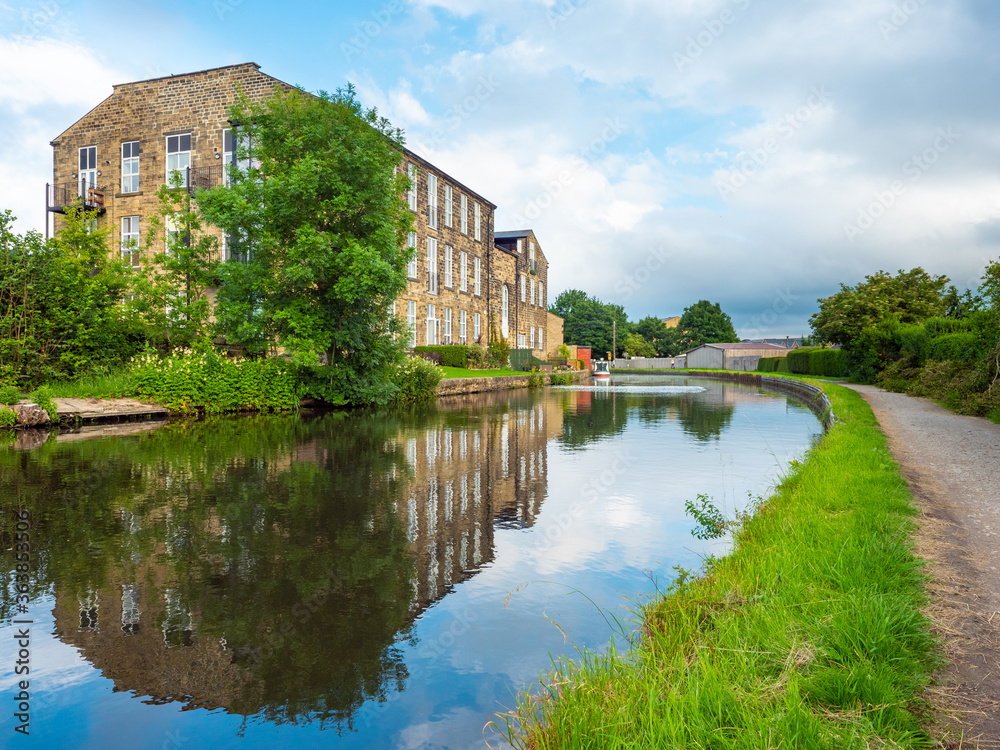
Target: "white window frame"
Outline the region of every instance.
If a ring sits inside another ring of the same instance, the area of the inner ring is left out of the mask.
[[[409,232],[407,242],[411,254],[407,264],[407,274],[409,279],[416,279],[418,275],[417,246],[417,237],[416,232]]]
[[[516,245],[518,254],[522,254],[523,252],[523,239],[520,238],[516,240]]]
[[[502,287],[501,302],[501,334],[506,339],[509,335],[509,291],[507,286],[505,283]]]
[[[453,287],[453,250],[450,245],[446,244],[444,248],[444,286],[449,289]]]
[[[530,280],[530,304],[535,307],[536,304],[536,282],[533,276]]]
[[[427,328],[426,332],[427,338],[427,345],[432,346],[437,345],[440,331],[439,321],[436,317],[436,312],[435,305],[431,303],[427,305],[427,320],[426,318]]]
[[[188,183],[192,158],[192,146],[193,138],[191,132],[187,132],[165,136],[165,151],[166,155],[165,170],[165,184],[171,186],[173,172],[180,172],[183,178],[181,183],[181,187],[189,187]],[[176,150],[170,151],[172,139],[177,139]],[[188,149],[179,148],[183,145],[186,137]]]
[[[410,183],[408,191],[408,203],[410,210],[416,212],[417,208],[417,189],[418,173],[416,165],[412,163],[407,163],[407,172]]]
[[[526,344],[526,339],[525,334],[519,333],[517,337],[518,345],[518,349],[524,349]]]
[[[140,216],[135,215],[122,217],[121,222],[121,233],[120,250],[122,259],[127,260],[132,268],[139,268],[138,257],[139,252],[140,230]]]
[[[171,236],[180,235],[183,230],[176,215],[168,215],[164,217],[165,241],[165,250],[167,254],[171,254],[170,241]]]
[[[97,167],[96,146],[92,146],[82,147],[78,149],[78,188],[80,197],[86,198],[88,190],[92,188],[96,189]]]
[[[453,189],[451,185],[447,184],[445,186],[445,217],[444,222],[446,227],[453,228]]]
[[[468,293],[468,254],[463,250],[460,254],[460,291]]]
[[[429,293],[434,294],[438,294],[438,275],[437,252],[437,238],[427,238],[427,262],[428,284],[427,288]]]
[[[428,227],[432,229],[438,229],[437,176],[428,171],[427,177],[428,199]]]
[[[477,255],[474,259],[474,294],[477,296],[481,296],[481,263],[480,259]]]
[[[481,335],[481,318],[480,313],[476,312],[473,317],[473,339],[477,343]]]
[[[540,308],[547,309],[547,305],[545,303],[544,294],[543,292],[544,286],[543,282],[539,281],[538,284],[538,303]]]
[[[467,344],[467,315],[466,310],[463,309],[459,311],[459,344]]]
[[[452,344],[452,308],[446,307],[444,309],[443,344]]]
[[[466,194],[462,193],[460,196],[460,227],[462,235],[468,235],[468,198]]]
[[[407,322],[409,337],[409,347],[411,348],[415,347],[417,343],[416,320],[416,302],[413,300],[407,300]]]
[[[531,271],[536,271],[535,243],[529,239],[529,261],[530,265],[529,267]]]
[[[140,185],[140,140],[122,142],[120,147],[121,163],[121,193],[139,193]]]
[[[525,274],[519,274],[520,280],[520,299],[521,303],[525,303],[526,299],[526,279]]]
[[[538,344],[537,348],[542,351],[544,351],[543,338],[543,327],[539,326],[538,329],[537,344]]]
[[[482,241],[481,232],[481,211],[479,202],[475,202],[474,207],[474,237],[475,241]]]
[[[530,349],[535,350],[535,326],[529,326],[530,334]]]

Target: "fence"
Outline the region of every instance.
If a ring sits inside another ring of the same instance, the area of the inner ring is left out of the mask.
[[[683,369],[686,365],[686,357],[682,356],[670,358],[644,358],[616,359],[613,364],[614,369]]]

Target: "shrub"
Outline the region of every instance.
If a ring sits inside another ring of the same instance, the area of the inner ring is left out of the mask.
[[[8,385],[9,386],[0,386],[0,405],[12,405],[16,404],[20,401],[21,397],[20,391],[17,387]]]
[[[41,386],[30,394],[30,399],[39,406],[46,411],[51,421],[57,421],[57,407],[52,397],[51,391],[48,386]]]
[[[565,373],[551,373],[550,380],[551,385],[571,385],[574,381],[572,373],[567,372]]]
[[[255,360],[230,359],[213,352],[193,352],[186,350],[163,359],[150,351],[133,359],[131,395],[156,402],[172,411],[218,413],[241,411],[272,411],[297,409],[300,399],[299,384],[292,364],[281,358]]]
[[[397,402],[409,403],[429,400],[436,397],[436,388],[444,375],[438,367],[428,360],[418,356],[405,357],[393,373],[393,381],[398,389],[396,397]]]
[[[559,356],[565,359],[569,359],[571,355],[571,350],[567,344],[564,343],[559,346],[558,351]]]
[[[428,353],[439,353],[441,356],[441,365],[446,366],[466,369],[467,365],[467,347],[464,345],[439,345],[437,346],[418,346],[413,349],[417,354]]]
[[[509,364],[509,360],[511,347],[507,339],[497,333],[493,325],[491,325],[490,340],[487,350],[486,363],[488,368],[495,369],[506,368]]]
[[[759,360],[756,368],[758,372],[773,372],[777,371],[777,367],[778,361],[785,358],[773,357],[761,357]]]
[[[956,332],[943,334],[930,339],[927,345],[925,360],[965,362],[971,362],[977,359],[984,349],[983,343],[977,334],[970,332]]]
[[[17,416],[15,411],[5,406],[0,406],[0,428],[7,428],[14,427],[17,421]]]
[[[472,369],[484,369],[486,365],[486,351],[479,343],[474,343],[467,346],[467,362],[466,367]]]

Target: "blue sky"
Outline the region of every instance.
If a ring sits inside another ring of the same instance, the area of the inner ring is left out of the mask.
[[[625,307],[631,318],[675,315],[700,298],[719,301],[747,337],[803,334],[818,299],[877,271],[923,266],[964,288],[976,285],[986,263],[1000,254],[1000,198],[998,108],[1000,6],[987,0],[668,0],[396,0],[332,4],[230,0],[168,3],[0,0],[0,124],[8,135],[0,144],[0,207],[15,211],[21,229],[43,227],[43,187],[51,172],[50,140],[110,93],[112,84],[252,60],[268,74],[313,91],[355,83],[361,98],[406,131],[409,146],[497,204],[497,230],[533,227],[550,261],[550,298],[565,288],[578,288]]]

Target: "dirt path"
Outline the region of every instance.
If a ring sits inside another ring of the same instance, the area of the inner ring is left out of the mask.
[[[945,732],[951,748],[1000,748],[1000,426],[983,419],[955,415],[929,401],[864,386],[848,386],[859,392],[871,406],[890,443],[890,447],[922,511],[916,551],[929,563],[931,604],[928,611],[944,641],[950,665],[928,697],[941,707],[943,722],[952,724]]]

